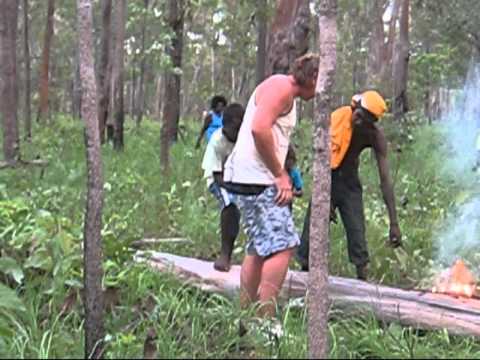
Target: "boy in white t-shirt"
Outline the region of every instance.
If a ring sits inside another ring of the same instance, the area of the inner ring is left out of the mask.
[[[223,119],[223,127],[215,131],[212,135],[206,149],[202,163],[202,167],[209,191],[216,197],[219,202],[221,213],[221,252],[219,257],[214,264],[214,268],[219,271],[229,271],[230,267],[231,256],[233,249],[234,243],[239,231],[240,214],[238,209],[231,201],[228,193],[223,186],[223,167],[235,144],[242,121],[244,113],[244,109],[242,105],[235,103],[230,105],[224,110]]]

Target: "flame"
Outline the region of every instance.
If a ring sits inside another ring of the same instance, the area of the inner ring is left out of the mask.
[[[476,288],[476,280],[474,276],[466,266],[462,260],[457,260],[452,267],[442,272],[436,279],[432,292],[437,293],[443,293],[458,296],[462,296],[470,298],[474,296]]]

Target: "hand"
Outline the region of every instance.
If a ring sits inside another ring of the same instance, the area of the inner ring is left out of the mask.
[[[394,224],[390,226],[389,238],[390,244],[393,248],[396,248],[402,246],[401,235],[401,233],[398,225],[396,224]]]
[[[285,170],[282,170],[281,175],[275,178],[275,185],[277,189],[277,194],[275,198],[275,202],[280,206],[286,205],[290,203],[293,197],[292,186],[290,178]]]

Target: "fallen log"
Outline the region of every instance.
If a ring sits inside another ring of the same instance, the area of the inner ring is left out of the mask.
[[[378,319],[387,323],[398,322],[403,325],[423,329],[446,329],[449,333],[459,335],[470,335],[480,337],[480,301],[476,299],[456,298],[451,296],[420,291],[404,290],[341,277],[329,276],[329,295],[333,309],[338,309],[348,315],[372,314]],[[211,262],[164,253],[139,251],[135,256],[136,261],[143,261],[153,268],[163,272],[170,272],[184,281],[205,291],[220,293],[232,298],[239,290],[240,266],[234,265],[228,273],[215,271]],[[308,273],[296,271],[289,271],[280,296],[284,300],[304,297],[307,289]]]

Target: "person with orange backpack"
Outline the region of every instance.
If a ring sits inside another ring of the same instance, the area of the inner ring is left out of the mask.
[[[331,115],[331,220],[336,222],[336,209],[338,208],[346,233],[349,259],[355,265],[358,279],[366,280],[368,276],[369,255],[365,235],[365,224],[362,186],[359,177],[359,159],[362,152],[368,148],[372,149],[376,157],[379,173],[382,193],[388,212],[390,223],[389,239],[392,246],[397,247],[401,245],[401,234],[398,223],[393,186],[389,173],[389,168],[387,158],[387,143],[385,135],[378,123],[387,109],[386,103],[381,95],[375,91],[367,91],[361,94],[353,96],[351,105],[341,107],[335,110]],[[308,271],[310,214],[311,203],[306,214],[300,247],[297,252],[297,258],[303,270]]]

